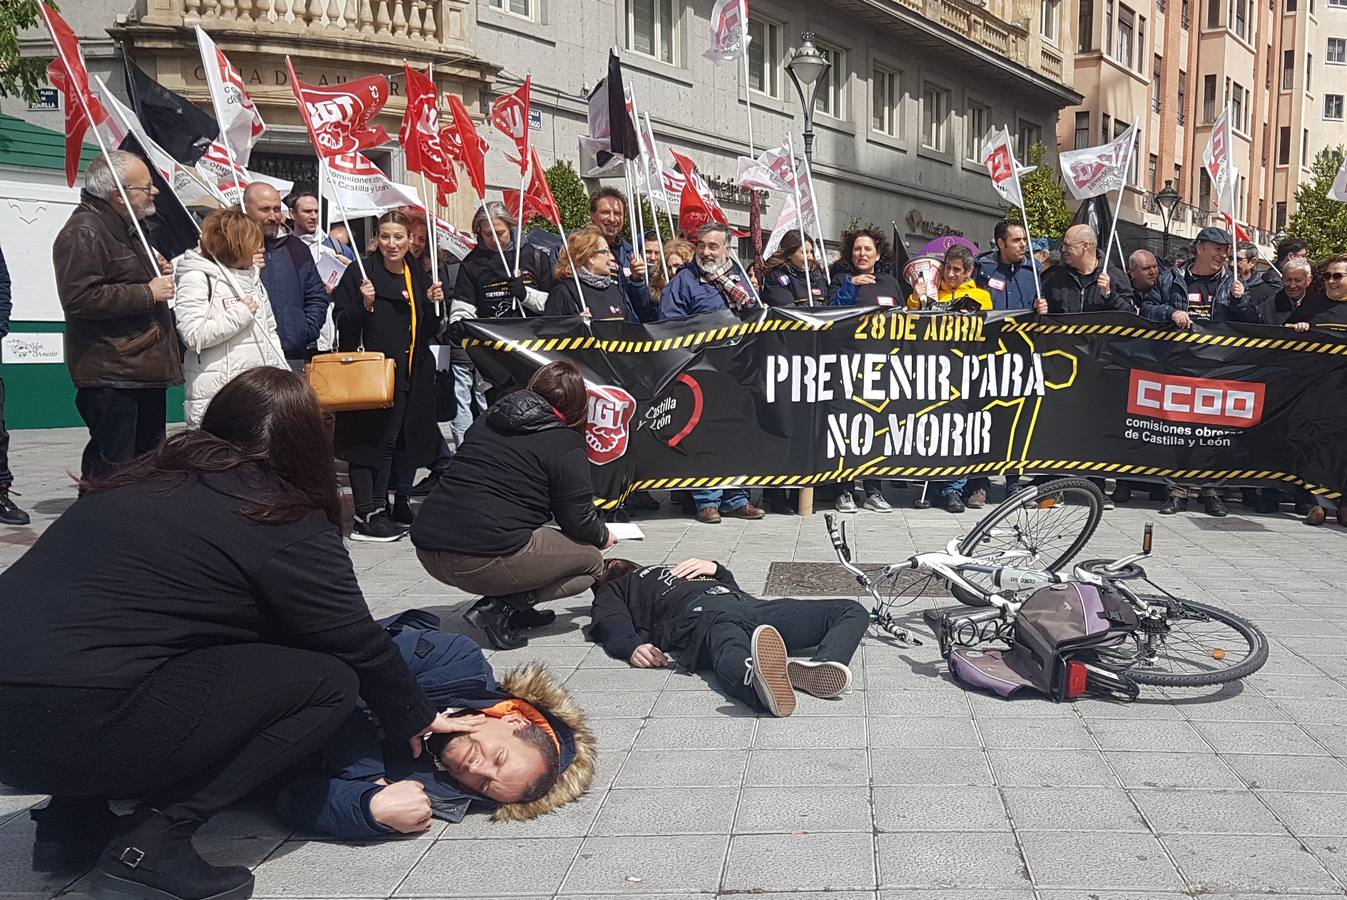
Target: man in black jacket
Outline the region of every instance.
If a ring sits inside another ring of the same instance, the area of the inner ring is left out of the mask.
[[[1042,289],[1048,304],[1048,312],[1052,314],[1115,311],[1134,312],[1132,285],[1124,271],[1099,259],[1096,233],[1090,225],[1080,224],[1067,229],[1062,246],[1062,265],[1055,266],[1042,276]]]
[[[743,592],[727,569],[715,562],[692,558],[673,566],[640,567],[630,560],[608,559],[602,581],[595,586],[589,639],[602,645],[609,655],[641,668],[666,667],[675,659],[690,670],[712,669],[725,692],[732,697],[781,717],[794,713],[796,689],[824,698],[835,698],[850,690],[851,676],[848,664],[869,624],[869,614],[856,600],[763,600]],[[787,659],[788,652],[816,647],[810,661]]]

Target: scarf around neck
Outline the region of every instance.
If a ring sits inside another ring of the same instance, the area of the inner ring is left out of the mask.
[[[577,275],[582,283],[592,288],[599,290],[605,290],[613,284],[613,278],[608,275],[602,275],[596,274],[581,266],[577,271]]]

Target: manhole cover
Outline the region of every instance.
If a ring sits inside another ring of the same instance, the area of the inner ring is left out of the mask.
[[[769,596],[808,597],[854,597],[863,593],[854,576],[836,563],[774,562],[770,565],[764,593]],[[904,585],[913,584],[918,588],[925,586],[920,595],[927,597],[951,597],[945,583],[920,575],[914,583],[912,575],[900,575],[898,596],[913,596],[917,591],[907,592],[901,589]],[[868,573],[877,573],[883,569],[882,565],[862,565],[858,567]],[[891,592],[887,583],[881,591],[882,596]]]

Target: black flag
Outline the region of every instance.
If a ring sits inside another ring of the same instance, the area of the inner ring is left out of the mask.
[[[910,252],[895,222],[891,220],[892,228],[892,253],[893,257],[892,268],[892,273],[899,282],[904,291],[904,296],[910,296],[913,292],[913,288],[907,281],[905,271],[911,259]]]
[[[150,138],[178,161],[187,165],[195,165],[219,134],[219,127],[213,117],[181,96],[160,85],[129,60],[123,46],[123,58],[126,74],[127,90],[132,108]]]
[[[1086,200],[1082,203],[1073,220],[1073,225],[1084,224],[1089,225],[1095,232],[1097,236],[1097,245],[1101,253],[1108,246],[1111,233],[1112,217],[1112,211],[1106,195],[1097,195]]]

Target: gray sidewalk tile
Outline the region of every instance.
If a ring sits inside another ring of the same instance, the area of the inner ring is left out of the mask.
[[[1297,725],[1288,723],[1220,722],[1195,722],[1196,728],[1217,752],[1224,754],[1240,754],[1329,755],[1327,750]]]
[[[1341,834],[1347,821],[1347,793],[1326,793],[1261,791],[1257,794],[1291,831],[1298,836],[1318,835],[1329,836]]]
[[[1013,825],[1018,830],[1107,831],[1146,832],[1147,826],[1127,792],[1119,788],[1083,788],[1005,787],[1002,792]]]
[[[1347,792],[1347,764],[1340,760],[1324,757],[1261,755],[1227,755],[1222,758],[1250,788],[1279,791],[1302,791]]]
[[[1150,834],[1092,832],[1070,835],[1054,832],[1019,832],[1019,837],[1036,887],[1091,887],[1119,889],[1182,890],[1186,885],[1158,840]]]
[[[1052,750],[1095,749],[1095,743],[1083,723],[1078,718],[979,718],[978,727],[986,747],[993,750],[1013,748],[1019,751],[1048,749]]]
[[[1099,752],[1092,750],[1041,750],[1030,752],[1014,750],[992,750],[987,752],[999,785],[1019,787],[1116,787],[1118,783]]]
[[[753,745],[755,730],[761,726],[754,718],[708,717],[653,719],[646,722],[636,739],[634,750],[747,750]]]
[[[724,891],[756,893],[763,891],[826,891],[874,888],[876,884],[873,839],[870,834],[827,833],[821,834],[741,835],[732,838],[724,879]]]
[[[730,834],[738,801],[738,792],[732,789],[679,787],[662,789],[643,788],[610,790],[589,834],[594,836],[624,835]]]
[[[823,787],[796,786],[783,789],[778,786],[744,788],[739,798],[738,810],[734,823],[734,833],[860,832],[872,829],[872,816],[869,787],[861,786],[830,786]]]
[[[1296,839],[1291,837],[1253,836],[1166,835],[1163,839],[1191,887],[1209,893],[1224,892],[1272,893],[1323,892],[1338,889],[1338,885],[1315,856]]]
[[[878,785],[990,785],[994,782],[984,751],[968,749],[939,750],[935,749],[875,749],[870,751],[871,769],[871,784]]]
[[[256,870],[256,897],[389,897],[433,846],[434,841],[401,839],[364,844],[306,841],[290,841],[280,845]],[[360,865],[351,865],[351,861],[358,857]]]
[[[665,893],[676,892],[712,892],[718,889],[729,838],[725,836],[690,836],[624,837],[593,837],[587,838],[560,888],[561,895],[597,893],[609,894],[635,892]]]
[[[1175,788],[1239,789],[1243,782],[1215,755],[1190,754],[1172,754],[1161,752],[1139,752],[1107,751],[1104,756],[1125,787],[1130,789]]]
[[[631,752],[614,785],[619,788],[667,787],[739,787],[748,758],[748,751],[703,751],[689,750],[667,751],[637,751]]]
[[[1188,790],[1184,791],[1136,791],[1131,795],[1157,834],[1265,834],[1286,836],[1287,830],[1272,812],[1252,793],[1245,791],[1221,791]]]
[[[945,748],[950,749],[977,748],[983,745],[971,718],[902,717],[872,717],[868,719],[869,746],[873,748]]]
[[[1008,831],[1011,827],[998,790],[991,787],[961,787],[953,790],[947,787],[909,786],[905,787],[874,787],[873,794],[875,829],[880,832],[909,831]]]
[[[869,778],[869,759],[864,749],[825,751],[779,750],[755,750],[751,752],[744,784],[748,786],[778,786],[787,788],[800,785],[867,785]]]
[[[1086,726],[1102,750],[1157,751],[1176,753],[1211,753],[1212,748],[1193,724],[1182,719],[1149,721],[1137,720],[1085,718]]]
[[[797,749],[837,750],[842,749],[863,749],[867,746],[865,717],[858,715],[851,717],[793,717],[782,719],[764,717],[759,720],[752,747],[756,750]]]
[[[554,892],[559,887],[582,842],[580,838],[543,838],[537,839],[455,840],[437,842],[398,888],[396,897],[440,897],[448,893],[471,892],[489,896],[512,896]]]
[[[1027,888],[1031,886],[1024,860],[1015,838],[1011,834],[988,832],[944,832],[940,833],[886,833],[877,836],[880,888]]]

